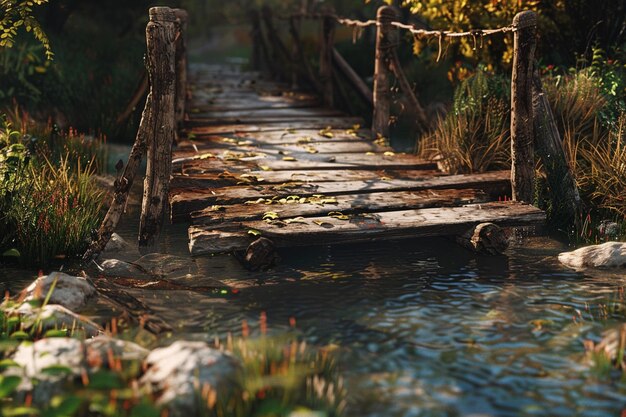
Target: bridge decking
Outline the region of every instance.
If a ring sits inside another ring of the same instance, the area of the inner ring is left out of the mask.
[[[193,98],[188,104],[188,120],[185,125],[187,136],[174,150],[170,202],[173,221],[189,221],[190,250],[194,254],[216,253],[246,248],[259,234],[272,240],[278,246],[329,244],[428,236],[461,234],[478,223],[491,222],[505,226],[542,225],[546,214],[531,205],[497,201],[510,193],[510,173],[506,171],[467,175],[444,175],[432,161],[425,161],[413,155],[396,153],[381,140],[372,139],[362,119],[347,116],[336,110],[324,108],[315,96],[291,91],[287,86],[263,80],[255,73],[240,72],[236,67],[205,66],[195,68],[192,79]]]

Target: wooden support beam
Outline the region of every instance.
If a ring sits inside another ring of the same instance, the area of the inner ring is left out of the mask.
[[[320,64],[319,75],[322,86],[322,94],[324,102],[328,107],[334,107],[333,78],[333,56],[334,46],[335,20],[327,14],[322,21],[320,57]]]
[[[374,79],[373,104],[374,104],[372,132],[374,136],[380,135],[384,137],[389,137],[390,105],[391,101],[390,78],[391,52],[397,45],[399,41],[397,30],[391,23],[396,19],[397,15],[395,9],[390,6],[383,6],[378,9],[377,16],[378,25],[377,29],[376,52]]]
[[[176,72],[175,58],[176,54],[176,16],[173,10],[167,7],[152,7],[150,11],[150,21],[147,27],[147,61],[151,82],[151,96],[150,117],[153,131],[147,137],[147,170],[144,186],[144,192],[140,222],[139,243],[140,247],[150,247],[154,245],[158,237],[165,215],[168,199],[172,157],[172,148],[175,132],[175,112],[176,86],[174,81]]]
[[[573,173],[567,161],[558,129],[551,109],[543,88],[537,65],[535,65],[533,76],[533,112],[535,145],[543,163],[551,193],[551,198],[556,215],[568,221],[576,221],[581,210],[582,203]]]
[[[423,133],[428,131],[430,129],[430,125],[424,109],[420,103],[403,70],[395,49],[390,52],[391,58],[391,69],[401,88],[407,97],[412,111],[416,117],[416,124],[419,131]]]
[[[349,82],[355,90],[364,101],[371,106],[373,106],[373,94],[370,88],[354,70],[350,65],[337,50],[333,47],[333,63],[342,74]]]
[[[536,47],[537,25],[537,16],[535,12],[527,11],[516,14],[512,24],[516,29],[514,36],[514,51],[511,90],[511,150],[512,162],[511,177],[512,185],[512,197],[514,201],[532,202],[534,193],[535,165],[533,141],[533,96],[532,92],[534,57]]]

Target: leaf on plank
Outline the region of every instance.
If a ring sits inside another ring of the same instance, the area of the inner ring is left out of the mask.
[[[332,127],[329,126],[319,131],[318,134],[320,136],[328,138],[333,138],[334,136],[334,134],[332,132]]]
[[[329,212],[327,215],[330,217],[335,218],[339,220],[349,220],[349,216],[346,215],[338,211],[332,211],[334,212]]]
[[[313,224],[314,223],[319,226],[326,228],[333,228],[334,226],[334,225],[328,222],[323,221],[319,220],[313,220]]]

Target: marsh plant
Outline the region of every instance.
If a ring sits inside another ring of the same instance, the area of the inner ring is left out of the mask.
[[[18,257],[25,263],[41,266],[49,264],[54,258],[69,258],[81,254],[87,245],[91,232],[100,223],[103,194],[94,184],[92,176],[96,171],[96,159],[91,148],[78,146],[77,141],[72,139],[60,141],[53,148],[45,141],[38,143],[32,136],[14,129],[12,124],[4,117],[0,137],[0,229],[2,233],[0,240],[0,254]]]
[[[438,160],[445,170],[455,174],[484,172],[490,170],[507,169],[510,165],[509,107],[507,97],[506,80],[489,74],[479,69],[475,74],[461,83],[455,92],[452,110],[444,117],[439,119],[432,134],[421,141],[418,151],[422,156]]]

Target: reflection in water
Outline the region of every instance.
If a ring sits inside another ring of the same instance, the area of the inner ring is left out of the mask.
[[[607,304],[623,284],[621,276],[602,275],[590,276],[565,270],[553,261],[560,248],[546,240],[529,240],[511,249],[506,257],[478,257],[441,238],[391,243],[286,250],[281,253],[284,262],[275,270],[263,273],[245,272],[231,256],[197,258],[197,272],[171,279],[183,286],[211,287],[217,283],[239,287],[238,295],[223,297],[197,291],[165,291],[129,290],[176,329],[173,337],[209,340],[240,332],[243,319],[248,322],[254,335],[260,313],[266,311],[272,332],[289,329],[289,318],[293,318],[310,344],[337,345],[350,394],[350,416],[515,416],[534,415],[557,416],[593,416],[618,415],[626,404],[626,385],[611,383],[592,374],[583,359],[583,338],[597,338],[607,324],[598,321],[598,305]],[[169,253],[187,257],[184,227],[178,226],[166,234],[163,245]]]

